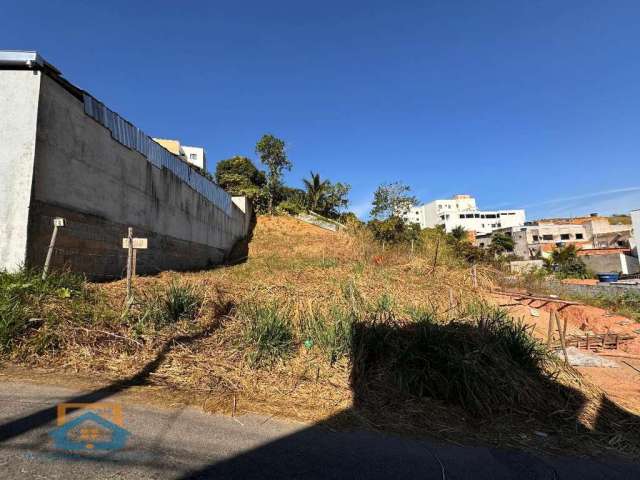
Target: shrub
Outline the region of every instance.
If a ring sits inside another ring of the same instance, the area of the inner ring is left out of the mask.
[[[291,323],[286,313],[274,305],[261,305],[253,303],[248,303],[241,306],[238,312],[238,316],[243,322],[243,340],[248,349],[246,357],[251,365],[258,366],[271,365],[274,361],[285,358],[291,354],[294,348],[294,338]]]

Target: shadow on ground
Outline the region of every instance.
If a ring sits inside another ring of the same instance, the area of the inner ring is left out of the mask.
[[[573,456],[553,457],[509,447],[509,435],[517,431],[529,433],[539,429],[548,434],[540,442],[555,442],[560,447],[571,445],[574,452],[593,452],[592,445],[606,443],[621,450],[632,451],[639,446],[640,419],[603,397],[591,426],[584,424],[581,418],[588,399],[579,391],[562,384],[547,374],[535,363],[528,363],[516,344],[505,343],[502,335],[484,325],[420,323],[408,325],[378,320],[357,323],[352,331],[351,385],[354,396],[354,407],[320,423],[253,449],[184,474],[183,479],[216,478],[469,478],[480,479],[513,478],[640,478],[640,465],[614,458],[611,450],[599,459],[586,459]],[[193,342],[211,333],[215,327],[194,335],[176,338],[164,345],[154,360],[135,375],[104,388],[65,401],[69,403],[95,402],[136,385],[142,385],[163,361],[173,344]],[[500,448],[487,446],[482,441],[466,446],[386,434],[390,432],[418,434],[433,433],[444,425],[454,430],[465,425],[476,431],[487,430],[485,438],[495,438]],[[0,425],[0,443],[55,420],[56,408],[51,407]],[[331,427],[340,424],[354,425],[354,421],[386,433],[356,429],[338,432]]]

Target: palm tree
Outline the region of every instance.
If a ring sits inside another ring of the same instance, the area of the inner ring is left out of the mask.
[[[459,225],[455,227],[451,231],[450,235],[456,242],[460,242],[467,239],[468,237],[467,231],[466,231],[464,227],[463,227]]]
[[[303,179],[306,190],[308,208],[312,210],[316,210],[328,188],[330,184],[328,180],[321,181],[319,174],[311,171],[310,174],[310,179]]]

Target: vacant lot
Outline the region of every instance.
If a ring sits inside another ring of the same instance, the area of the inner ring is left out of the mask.
[[[599,452],[608,449],[631,455],[638,452],[640,424],[634,414],[619,407],[574,370],[564,368],[533,338],[527,325],[510,318],[506,311],[483,302],[492,280],[479,269],[479,288],[473,288],[469,267],[456,258],[448,246],[436,240],[417,246],[413,253],[407,248],[381,248],[360,228],[334,234],[287,217],[260,217],[244,263],[196,273],[167,273],[136,279],[134,303],[125,302],[125,283],[87,284],[70,276],[54,275],[45,283],[30,274],[3,275],[0,334],[6,363],[43,368],[56,373],[89,375],[102,381],[162,387],[164,398],[201,404],[205,409],[235,414],[250,411],[325,423],[335,427],[363,427],[435,436],[460,442],[478,442],[552,450]]]

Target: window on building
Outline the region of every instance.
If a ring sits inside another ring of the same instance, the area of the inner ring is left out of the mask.
[[[480,218],[480,214],[474,214],[475,219],[476,218]]]
[[[561,240],[570,240],[570,234],[561,234],[560,236]]]
[[[488,214],[487,213],[486,218],[496,218],[496,214]]]
[[[197,154],[193,153],[192,152],[189,156],[190,160],[197,160]]]
[[[583,234],[581,233],[576,233],[576,239],[583,239]]]
[[[552,241],[553,239],[553,235],[549,234],[545,234],[542,236],[543,240],[548,241]]]
[[[535,240],[536,242],[539,241],[539,236],[537,235],[533,235],[532,237],[534,242]]]
[[[462,219],[466,218],[466,215],[465,214],[461,214],[460,213],[459,218]]]

